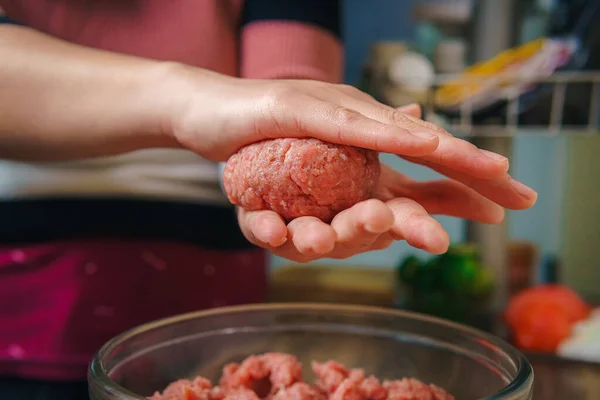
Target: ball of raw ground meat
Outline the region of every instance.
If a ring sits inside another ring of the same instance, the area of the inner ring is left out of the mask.
[[[302,375],[302,365],[293,355],[282,353],[266,353],[261,355],[250,356],[240,363],[233,363],[225,366],[219,385],[214,386],[206,378],[198,377],[193,380],[182,379],[171,384],[161,393],[157,392],[147,399],[152,400],[256,400],[264,399],[283,400],[454,400],[454,397],[442,389],[432,384],[426,384],[411,378],[381,382],[376,376],[366,376],[362,369],[349,369],[339,362],[329,361],[322,363],[312,362],[313,371],[317,379],[314,386],[304,381]]]
[[[329,223],[336,214],[372,196],[380,174],[380,166],[377,152],[354,147],[334,144],[314,139],[287,139],[267,140],[246,146],[228,160],[223,175],[224,187],[230,202],[251,211],[260,210],[274,210],[287,221],[302,216],[313,216]]]

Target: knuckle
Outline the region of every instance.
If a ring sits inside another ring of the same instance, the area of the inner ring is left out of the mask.
[[[431,122],[423,120],[419,120],[420,122],[424,127],[436,132],[442,134],[446,135],[451,136],[451,134],[442,128],[436,125]]]
[[[451,136],[447,131],[429,121],[424,120],[410,115],[405,115],[406,119],[410,121],[414,126],[418,126],[432,131],[442,135]]]
[[[432,126],[434,125],[426,122],[412,117],[402,112],[395,109],[390,109],[392,110],[388,110],[387,115],[388,120],[393,124],[404,128],[408,130],[423,130],[423,129],[436,131],[437,132],[439,128],[433,128],[427,125],[429,124]]]
[[[388,115],[389,120],[394,122],[394,123],[403,125],[409,128],[424,128],[441,134],[450,135],[450,134],[440,127],[432,123],[402,112],[396,109],[392,109],[388,110]]]
[[[360,118],[360,114],[354,110],[341,106],[337,106],[333,111],[333,115],[336,120],[342,125],[351,124],[355,122]]]
[[[428,215],[427,211],[419,204],[412,200],[408,198],[399,198],[394,200],[394,204],[392,205],[392,209],[397,221],[399,221],[401,224],[408,223],[408,221]]]
[[[403,113],[395,109],[391,108],[384,110],[386,114],[387,119],[396,124],[403,125],[410,125],[414,123]]]

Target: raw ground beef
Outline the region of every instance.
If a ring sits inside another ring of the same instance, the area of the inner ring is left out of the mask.
[[[302,216],[314,216],[326,222],[330,222],[337,213],[371,197],[380,175],[380,165],[377,152],[354,147],[333,144],[314,139],[288,139],[267,140],[246,146],[228,160],[223,175],[224,187],[230,202],[250,211],[261,210],[274,210],[287,221]]]
[[[218,386],[212,386],[211,382],[199,376],[193,380],[179,380],[170,384],[162,393],[157,392],[148,399],[153,400],[336,400],[454,400],[454,397],[435,385],[428,385],[411,378],[382,382],[374,376],[365,376],[363,369],[349,369],[334,360],[323,363],[312,362],[312,368],[317,378],[313,386],[302,380],[302,366],[294,356],[281,353],[267,353],[262,355],[249,357],[240,364],[230,364],[224,367],[222,377]]]

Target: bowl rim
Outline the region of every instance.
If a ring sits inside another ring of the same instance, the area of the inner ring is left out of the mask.
[[[93,383],[112,395],[119,395],[128,400],[146,400],[143,396],[136,394],[121,386],[110,378],[104,366],[103,356],[113,350],[123,342],[142,333],[173,324],[196,319],[214,316],[247,312],[270,311],[287,311],[300,310],[328,312],[357,312],[374,315],[410,319],[441,325],[451,329],[478,337],[497,347],[511,358],[517,368],[517,373],[510,383],[498,392],[491,396],[480,400],[500,400],[523,391],[524,394],[531,392],[533,388],[534,370],[524,354],[506,341],[496,336],[475,328],[433,316],[402,310],[372,306],[326,303],[274,303],[252,304],[222,307],[196,311],[172,316],[144,323],[128,330],[114,337],[105,343],[94,355],[88,367],[88,385]]]

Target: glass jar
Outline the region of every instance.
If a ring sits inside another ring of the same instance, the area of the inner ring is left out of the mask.
[[[368,307],[308,304],[269,304],[218,309],[188,314],[150,323],[131,330],[109,341],[95,356],[90,366],[88,378],[91,400],[141,400],[175,380],[201,375],[215,382],[220,375],[222,366],[230,362],[238,362],[250,355],[274,351],[294,354],[306,366],[312,361],[337,360],[353,368],[358,367],[383,379],[411,377],[440,386],[459,399],[532,399],[533,373],[531,366],[521,353],[500,339],[471,328],[435,318],[406,312]],[[306,380],[313,380],[310,371],[306,371]]]

